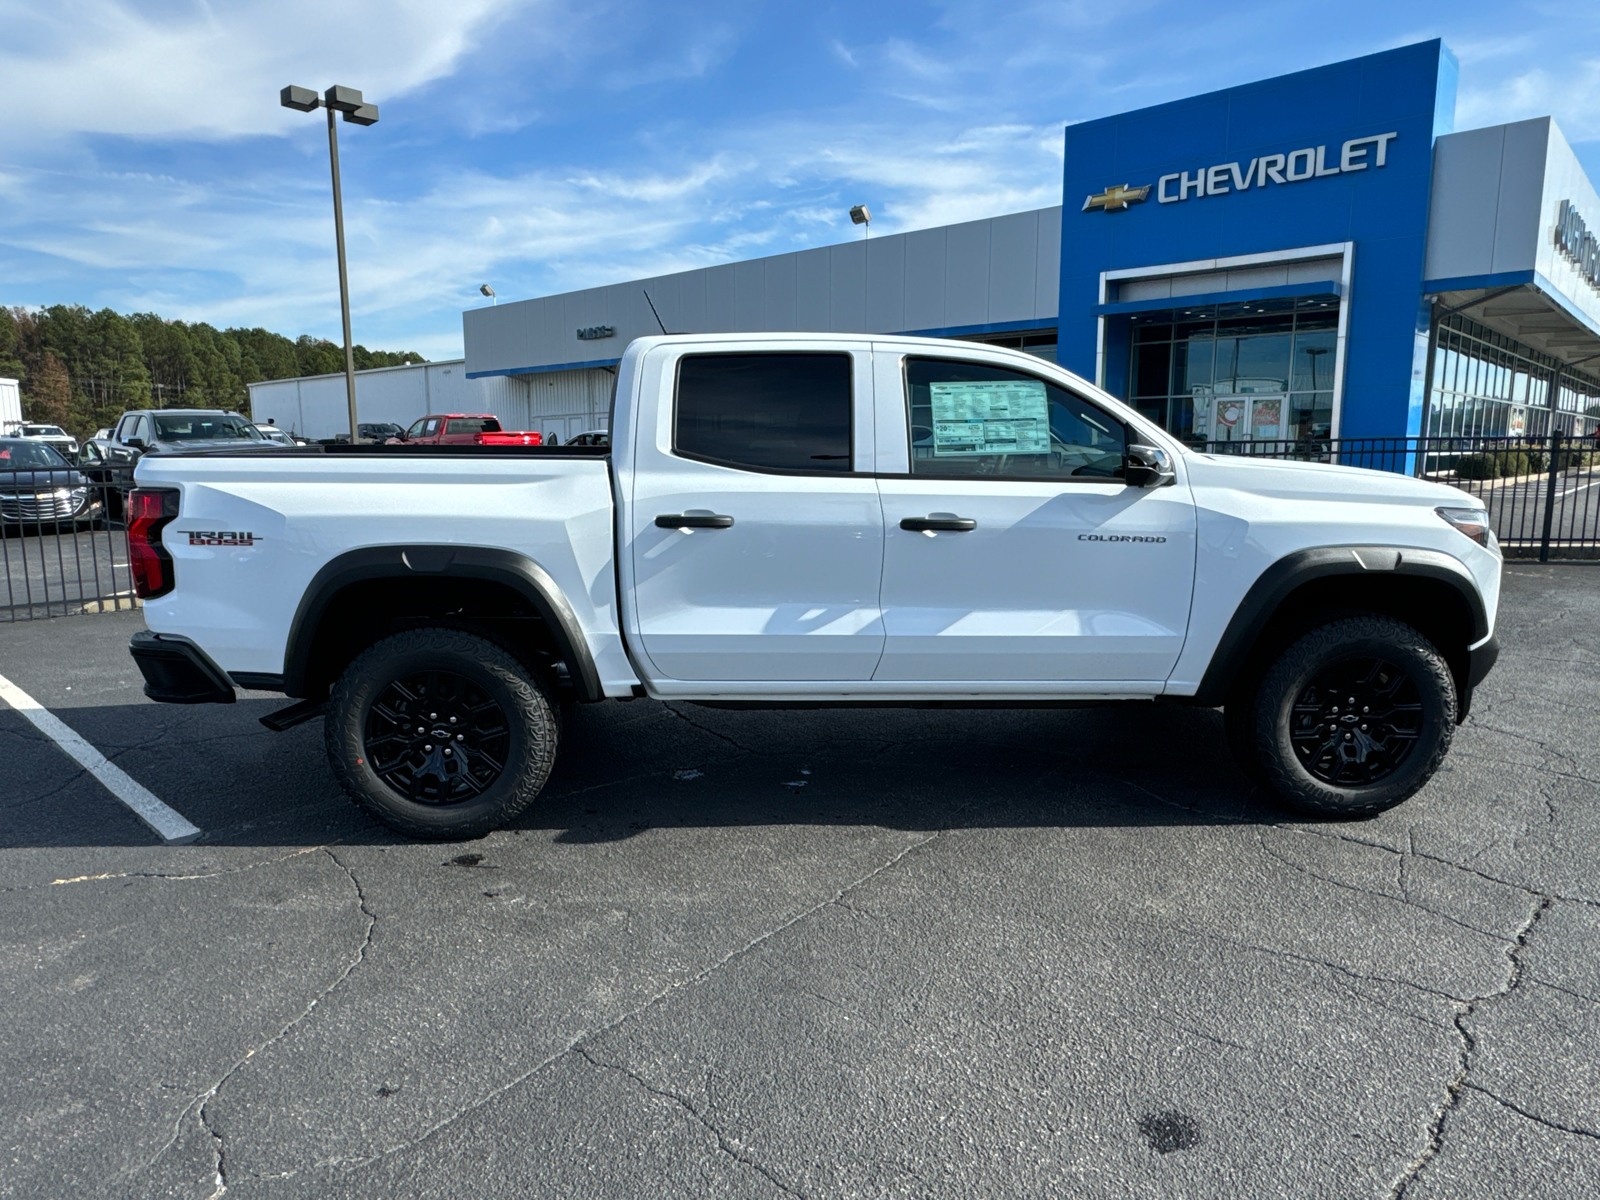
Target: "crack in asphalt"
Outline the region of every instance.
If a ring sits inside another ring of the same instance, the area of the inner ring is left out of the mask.
[[[170,1138],[139,1171],[150,1170],[181,1138],[184,1123],[192,1115],[203,1132],[211,1139],[217,1188],[206,1200],[215,1200],[228,1190],[224,1138],[213,1127],[207,1114],[207,1106],[234,1075],[257,1055],[282,1040],[309,1018],[316,1008],[362,964],[372,944],[377,915],[368,905],[364,890],[353,870],[334,853],[331,847],[319,847],[348,878],[355,892],[359,911],[367,918],[367,924],[355,954],[333,981],[317,993],[304,1008],[275,1034],[248,1050],[231,1064],[207,1090],[194,1097],[179,1115]]]
[[[633,1070],[622,1064],[607,1062],[596,1058],[580,1044],[573,1049],[576,1054],[598,1069],[614,1071],[622,1074],[647,1092],[676,1104],[712,1135],[721,1151],[742,1165],[758,1173],[784,1194],[806,1200],[804,1193],[788,1185],[772,1170],[751,1158],[743,1146],[733,1141],[703,1114],[685,1096],[654,1086]]]
[[[1387,984],[1411,989],[1426,995],[1458,1004],[1470,1003],[1468,999],[1409,980],[1363,972],[1341,964],[1279,948],[1261,945],[1196,928],[1174,925],[1163,925],[1169,931],[1217,942],[1240,949],[1313,966],[1318,966],[1361,982]]]
[[[1339,888],[1370,896],[1424,912],[1475,934],[1497,941],[1504,941],[1504,935],[1474,925],[1448,913],[1431,907],[1411,898],[1408,889],[1400,896],[1344,881],[1322,874],[1303,864],[1298,863],[1273,849],[1266,842],[1265,830],[1261,830],[1259,839],[1262,850],[1272,858],[1313,878]],[[1402,865],[1407,856],[1401,856]]]
[[[1529,943],[1535,927],[1554,902],[1549,896],[1541,896],[1507,950],[1508,972],[1504,983],[1497,989],[1459,1002],[1453,1022],[1458,1038],[1456,1073],[1446,1083],[1446,1099],[1425,1125],[1427,1141],[1421,1152],[1413,1158],[1391,1184],[1390,1200],[1403,1200],[1427,1166],[1441,1150],[1449,1118],[1459,1107],[1465,1091],[1471,1086],[1468,1080],[1477,1043],[1467,1024],[1482,1004],[1504,998],[1516,990],[1523,981],[1525,972],[1519,956]]]
[[[1463,1084],[1464,1088],[1480,1094],[1531,1121],[1542,1126],[1571,1135],[1600,1140],[1600,1132],[1580,1126],[1569,1126],[1531,1112],[1517,1104],[1479,1085],[1468,1081]]]
[[[682,990],[692,988],[762,945],[824,909],[838,905],[843,898],[897,865],[909,855],[939,839],[945,831],[940,829],[929,836],[908,844],[875,868],[841,887],[831,896],[803,910],[765,932],[759,934],[688,977],[668,985],[638,1005],[598,1028],[579,1033],[564,1046],[508,1081],[492,1089],[461,1109],[410,1138],[362,1159],[347,1163],[344,1170],[352,1172],[427,1141],[442,1130],[479,1110],[593,1040],[620,1027],[647,1012]]]
[[[745,745],[734,738],[694,720],[672,703],[663,703],[664,710],[702,732],[726,742],[745,753],[757,756],[770,756],[771,752],[764,752]]]
[[[1286,831],[1344,841],[1402,856],[1406,855],[1452,868],[1501,886],[1538,898],[1592,907],[1600,907],[1600,900],[1566,894],[1499,877],[1477,869],[1463,862],[1415,849],[1398,850],[1383,843],[1301,826],[1276,824],[1271,827]]]

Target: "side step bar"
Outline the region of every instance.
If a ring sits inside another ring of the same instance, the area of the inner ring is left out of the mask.
[[[292,727],[326,714],[328,703],[324,701],[305,700],[278,711],[259,718],[261,724],[273,732],[282,732]]]

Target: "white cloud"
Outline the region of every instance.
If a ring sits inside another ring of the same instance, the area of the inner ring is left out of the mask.
[[[1547,115],[1554,116],[1572,142],[1600,139],[1600,58],[1562,64],[1557,70],[1539,67],[1488,83],[1462,88],[1457,107],[1457,128],[1464,129]]]
[[[7,113],[8,138],[40,141],[63,134],[88,133],[159,137],[216,138],[290,132],[304,124],[304,116],[279,109],[275,95],[288,82],[320,90],[337,81],[356,86],[381,103],[448,74],[488,27],[528,0],[254,0],[185,6],[177,13],[153,13],[126,0],[0,0],[0,25],[7,33],[0,50],[0,109]]]

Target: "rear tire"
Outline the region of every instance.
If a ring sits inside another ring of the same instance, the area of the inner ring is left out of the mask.
[[[333,688],[324,727],[330,766],[352,801],[389,827],[412,837],[450,840],[476,838],[510,821],[534,801],[548,778],[559,742],[559,723],[531,668],[495,643],[459,629],[431,628],[402,632],[376,643],[353,661]]]
[[[1431,778],[1451,744],[1457,708],[1455,685],[1449,667],[1431,642],[1411,626],[1392,618],[1373,614],[1340,619],[1310,631],[1289,646],[1266,672],[1250,706],[1249,748],[1265,784],[1293,810],[1316,817],[1357,818],[1374,815],[1409,798]]]

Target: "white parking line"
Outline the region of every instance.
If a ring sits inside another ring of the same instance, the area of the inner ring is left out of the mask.
[[[20,713],[80,764],[169,844],[185,844],[193,841],[202,834],[199,829],[108,760],[83,738],[4,676],[0,674],[0,698]]]

